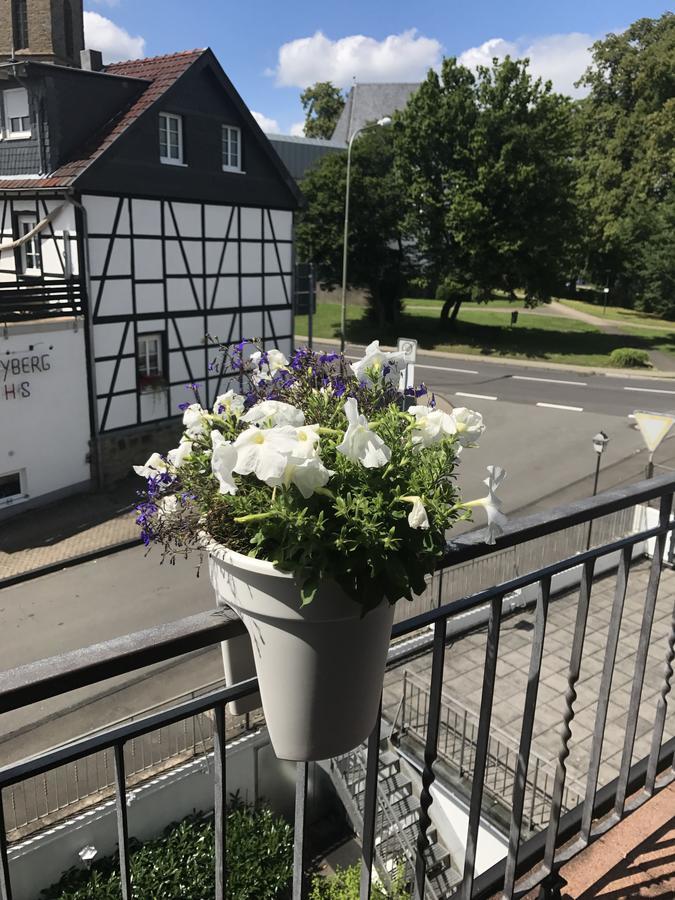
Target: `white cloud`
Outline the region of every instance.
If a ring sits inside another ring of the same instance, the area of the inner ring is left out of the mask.
[[[267,133],[280,133],[280,129],[278,121],[264,115],[264,114],[251,110],[252,115],[262,130]]]
[[[145,39],[140,36],[133,36],[109,19],[94,11],[84,11],[84,22],[85,44],[88,48],[101,51],[105,63],[143,57],[145,50]]]
[[[305,122],[301,121],[292,124],[290,128],[289,134],[292,136],[304,137],[304,132]]]
[[[442,51],[441,44],[436,40],[419,35],[416,30],[412,29],[399,34],[386,36],[382,41],[362,35],[352,35],[333,41],[318,30],[313,36],[297,39],[282,45],[279,51],[277,68],[273,71],[278,85],[303,88],[318,81],[329,81],[340,87],[348,87],[354,78],[363,82],[415,82],[423,79],[429,69],[440,62]]]
[[[531,39],[522,38],[512,42],[499,38],[493,38],[476,47],[470,48],[460,55],[457,61],[473,69],[480,64],[489,66],[494,57],[502,58],[507,55],[520,58],[525,57],[530,58],[530,70],[535,76],[552,81],[555,90],[577,98],[587,92],[582,88],[575,88],[574,84],[581,76],[591,61],[590,48],[595,39],[589,34],[575,33],[549,35]]]

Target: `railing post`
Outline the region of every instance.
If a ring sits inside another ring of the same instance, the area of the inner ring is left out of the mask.
[[[422,786],[420,797],[419,832],[417,842],[414,895],[415,900],[424,900],[426,881],[426,851],[429,846],[427,831],[432,822],[427,812],[433,801],[430,789],[435,777],[433,766],[437,756],[439,727],[441,707],[447,618],[436,620],[434,627],[434,637],[429,704],[429,718],[427,723]]]
[[[216,900],[225,900],[227,894],[226,890],[227,874],[226,842],[227,814],[226,771],[225,706],[222,702],[214,708],[214,824],[215,846],[215,894]]]
[[[5,823],[2,788],[0,788],[0,900],[12,900],[12,895],[7,848],[6,823]]]
[[[307,798],[308,774],[308,762],[297,762],[296,767],[296,780],[295,803],[293,874],[293,900],[301,900],[305,897],[304,884],[305,852],[305,837],[306,829],[305,825]]]
[[[467,711],[464,710],[462,727],[462,731],[460,751],[459,772],[460,777],[462,777],[464,773],[464,757],[466,742],[467,718]]]
[[[116,808],[117,828],[122,900],[131,900],[132,896],[128,835],[126,780],[124,757],[124,743],[117,743],[114,748],[115,760]]]
[[[405,726],[406,716],[406,704],[407,682],[407,669],[404,669],[403,678],[403,691],[401,713],[401,735],[405,735],[406,724]]]
[[[366,779],[364,799],[362,846],[362,858],[360,880],[360,900],[369,900],[371,892],[372,871],[375,847],[375,823],[377,812],[379,757],[379,750],[381,719],[381,700],[375,725],[368,739],[366,767]]]

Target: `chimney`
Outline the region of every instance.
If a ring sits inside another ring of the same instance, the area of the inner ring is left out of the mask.
[[[80,65],[82,69],[95,72],[102,71],[103,67],[102,53],[100,51],[89,49],[84,49],[80,51]]]

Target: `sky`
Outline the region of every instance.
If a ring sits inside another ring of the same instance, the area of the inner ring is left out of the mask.
[[[589,46],[610,32],[618,33],[640,16],[658,16],[669,10],[668,1],[634,0],[511,0],[507,4],[502,0],[416,0],[407,4],[380,0],[341,0],[340,4],[316,0],[289,0],[285,2],[212,0],[85,0],[85,41],[88,47],[101,50],[107,62],[210,46],[265,132],[301,134],[304,115],[299,98],[303,88],[317,81],[329,80],[347,91],[355,79],[360,82],[414,82],[422,80],[429,69],[438,66],[443,56],[457,56],[464,65],[473,66],[507,55],[530,57],[533,74],[551,80],[556,89],[575,97],[584,93],[574,86],[590,60]]]

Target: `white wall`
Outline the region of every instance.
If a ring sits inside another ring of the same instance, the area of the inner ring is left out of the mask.
[[[42,269],[46,278],[60,280],[64,275],[65,240],[70,247],[71,269],[72,275],[77,275],[79,271],[76,236],[75,207],[70,203],[64,203],[63,199],[37,199],[28,198],[12,199],[6,198],[0,201],[0,245],[13,241],[17,237],[13,232],[13,213],[27,212],[35,215],[37,221],[41,221],[49,214],[58,210],[51,223],[45,226],[39,234],[39,242],[42,259]],[[14,281],[16,276],[15,253],[13,249],[0,250],[0,281]]]
[[[30,499],[86,482],[90,479],[90,467],[87,461],[90,433],[83,319],[63,319],[58,321],[9,324],[0,334],[0,476],[16,472],[21,472],[23,499]],[[0,512],[10,504],[0,500]]]

